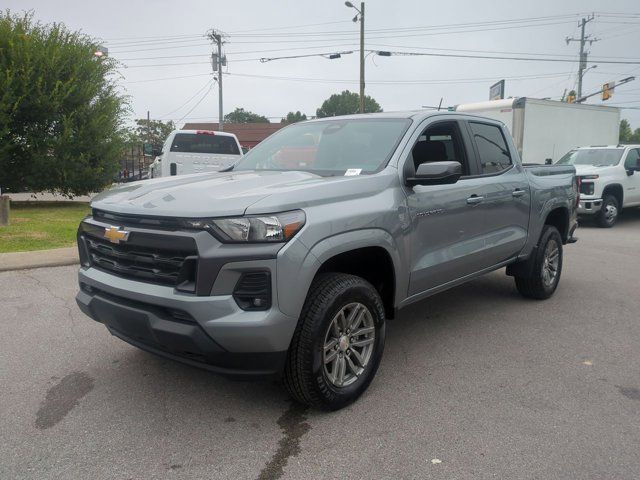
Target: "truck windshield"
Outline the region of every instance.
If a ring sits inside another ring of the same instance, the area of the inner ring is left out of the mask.
[[[170,152],[191,153],[221,154],[236,155],[240,154],[238,146],[234,138],[230,136],[217,135],[211,134],[199,134],[177,133],[171,143]]]
[[[618,164],[624,151],[623,149],[613,148],[600,148],[596,149],[582,149],[570,151],[557,162],[557,164],[580,165],[605,166],[613,166]]]
[[[232,170],[276,170],[280,171],[299,170],[307,171],[324,176],[339,175],[358,175],[376,172],[385,166],[403,135],[412,121],[410,119],[337,119],[293,125],[279,131],[259,144],[244,156]]]

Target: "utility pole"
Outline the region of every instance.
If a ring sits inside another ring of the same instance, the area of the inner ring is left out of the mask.
[[[582,98],[583,75],[587,67],[587,62],[588,52],[585,52],[585,45],[588,41],[591,46],[593,42],[600,40],[589,35],[585,35],[585,25],[596,18],[593,14],[588,17],[581,20],[578,25],[581,27],[581,35],[579,40],[571,37],[566,37],[567,46],[571,42],[580,42],[580,52],[579,61],[578,78],[577,101],[579,102]]]
[[[223,82],[222,67],[225,62],[222,55],[222,33],[214,31],[211,32],[210,38],[217,43],[217,55],[212,55],[213,64],[212,67],[214,72],[217,71],[218,75],[217,75],[219,90],[219,110],[218,114],[219,118],[219,131],[224,131],[223,98]]]
[[[360,17],[360,99],[360,113],[364,113],[365,107],[365,70],[364,47],[365,21],[365,6],[364,2],[361,2]]]
[[[360,21],[360,83],[359,106],[359,112],[364,114],[365,106],[365,72],[364,49],[364,45],[365,25],[364,21],[365,17],[365,3],[361,1],[360,9],[354,6],[352,2],[346,0],[345,4],[347,7],[355,9],[358,13],[353,19],[354,22]]]

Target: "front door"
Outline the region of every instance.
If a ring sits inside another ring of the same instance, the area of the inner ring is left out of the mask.
[[[627,173],[623,182],[624,184],[624,197],[623,202],[625,206],[640,205],[640,171],[634,170],[640,167],[640,149],[635,148],[628,151],[624,161],[624,166]]]
[[[469,138],[463,123],[457,120],[434,121],[421,131],[403,168],[405,178],[412,175],[420,163],[439,161],[459,161],[463,167],[463,175],[457,183],[448,185],[419,185],[406,188],[408,211],[411,221],[410,248],[410,275],[408,296],[415,295],[469,275],[481,269],[484,240],[482,234],[484,228],[482,215],[468,199],[480,195],[480,185],[477,178],[472,178],[478,173]]]

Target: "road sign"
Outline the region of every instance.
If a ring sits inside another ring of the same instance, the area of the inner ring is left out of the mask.
[[[505,84],[505,80],[504,79],[499,81],[490,87],[490,100],[495,100],[504,99]]]
[[[608,82],[603,85],[602,92],[602,101],[605,101],[610,99],[613,95],[615,87],[615,82]]]

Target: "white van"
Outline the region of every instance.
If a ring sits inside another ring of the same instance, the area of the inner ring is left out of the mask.
[[[169,135],[163,146],[162,150],[150,167],[150,177],[154,178],[195,173],[218,171],[233,165],[242,157],[242,150],[237,138],[233,133],[203,130],[176,130]]]

